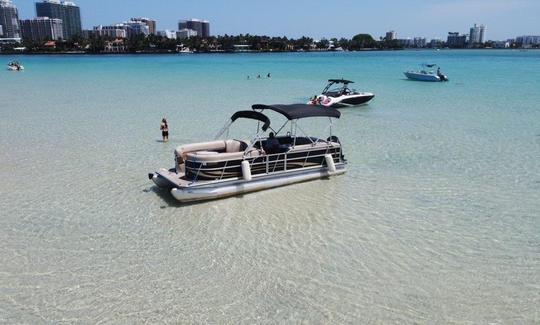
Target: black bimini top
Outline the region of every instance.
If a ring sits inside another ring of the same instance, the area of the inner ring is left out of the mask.
[[[293,120],[312,117],[321,117],[340,118],[341,114],[338,110],[334,108],[317,105],[300,104],[280,105],[269,105],[257,104],[252,106],[253,110],[272,110],[283,115],[289,120]]]
[[[262,125],[262,130],[265,131],[270,127],[270,119],[265,115],[259,112],[253,111],[238,111],[231,117],[231,121],[234,122],[238,119],[240,118],[244,118],[257,120],[264,123],[263,127]]]
[[[355,82],[353,81],[343,79],[330,79],[327,81],[333,83],[337,83],[350,84]]]

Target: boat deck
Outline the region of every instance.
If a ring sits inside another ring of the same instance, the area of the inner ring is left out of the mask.
[[[185,176],[185,173],[175,173],[177,172],[173,169],[169,170],[164,169],[160,169],[157,173],[158,173],[160,177],[168,182],[171,187],[189,187],[193,182],[192,180],[188,180]],[[196,183],[202,184],[200,183],[205,183],[204,181],[200,181]]]

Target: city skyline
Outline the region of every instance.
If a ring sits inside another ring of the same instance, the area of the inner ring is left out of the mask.
[[[540,9],[540,2],[533,0],[438,0],[434,1],[412,0],[405,4],[396,0],[387,1],[383,4],[370,0],[361,4],[348,0],[339,0],[333,5],[339,8],[350,8],[343,11],[339,19],[328,19],[328,12],[317,8],[325,8],[322,1],[317,1],[290,3],[284,0],[270,3],[255,3],[242,0],[234,0],[226,3],[210,0],[204,3],[181,3],[171,0],[166,0],[150,5],[146,2],[135,3],[125,0],[98,1],[92,0],[77,0],[77,4],[81,9],[83,28],[90,29],[94,26],[124,21],[130,17],[140,16],[149,17],[157,21],[157,30],[176,29],[181,19],[196,17],[212,21],[213,35],[234,34],[253,34],[296,37],[303,35],[316,38],[329,37],[350,37],[360,32],[368,33],[377,38],[384,35],[388,30],[395,30],[398,38],[421,36],[428,38],[445,38],[449,30],[467,34],[472,23],[483,24],[490,27],[485,40],[502,40],[522,35],[539,33],[536,14]],[[20,19],[30,19],[36,16],[34,1],[22,0],[12,0],[18,8]],[[368,10],[371,14],[358,16],[358,12],[365,13]],[[501,24],[504,19],[509,23]]]

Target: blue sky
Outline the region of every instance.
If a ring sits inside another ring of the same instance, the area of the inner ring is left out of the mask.
[[[304,35],[316,38],[327,37],[349,37],[361,32],[371,33],[376,38],[383,35],[386,30],[395,30],[400,38],[419,36],[445,38],[448,31],[468,32],[468,28],[474,23],[482,23],[487,25],[487,39],[504,39],[526,34],[540,34],[540,0],[289,0],[156,0],[152,1],[130,0],[74,0],[81,8],[84,28],[90,28],[95,25],[121,22],[133,16],[147,16],[158,20],[158,29],[176,29],[178,19],[195,17],[210,20],[212,34],[234,34],[245,33],[296,37]],[[34,0],[12,0],[18,6],[21,18],[31,18],[35,16]]]

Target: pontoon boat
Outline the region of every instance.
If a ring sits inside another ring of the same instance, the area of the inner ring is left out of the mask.
[[[216,199],[312,180],[343,174],[346,170],[346,162],[339,139],[332,134],[332,118],[340,118],[340,112],[332,108],[299,104],[292,105],[253,105],[252,110],[235,112],[216,138],[217,139],[228,133],[231,126],[237,119],[250,119],[258,122],[256,134],[251,141],[229,139],[183,145],[175,149],[175,169],[165,169],[149,174],[149,178],[159,187],[169,189],[173,197],[181,202],[190,202]],[[325,139],[307,136],[299,125],[299,120],[317,117],[329,118],[329,137]],[[263,112],[272,111],[283,115],[287,120],[277,131],[273,129],[269,118]],[[287,133],[283,134],[286,126],[291,126]]]
[[[448,77],[440,72],[440,68],[435,64],[421,64],[421,70],[417,71],[410,71],[404,72],[405,76],[410,79],[420,81],[436,82],[449,81]],[[432,70],[427,70],[437,67],[437,71],[435,72]]]
[[[372,93],[366,92],[359,92],[353,89],[349,89],[348,85],[355,82],[342,79],[330,79],[328,84],[320,96],[315,96],[308,104],[315,105],[322,105],[327,107],[340,108],[360,105],[368,102],[376,96]],[[332,88],[335,84],[338,87]]]

